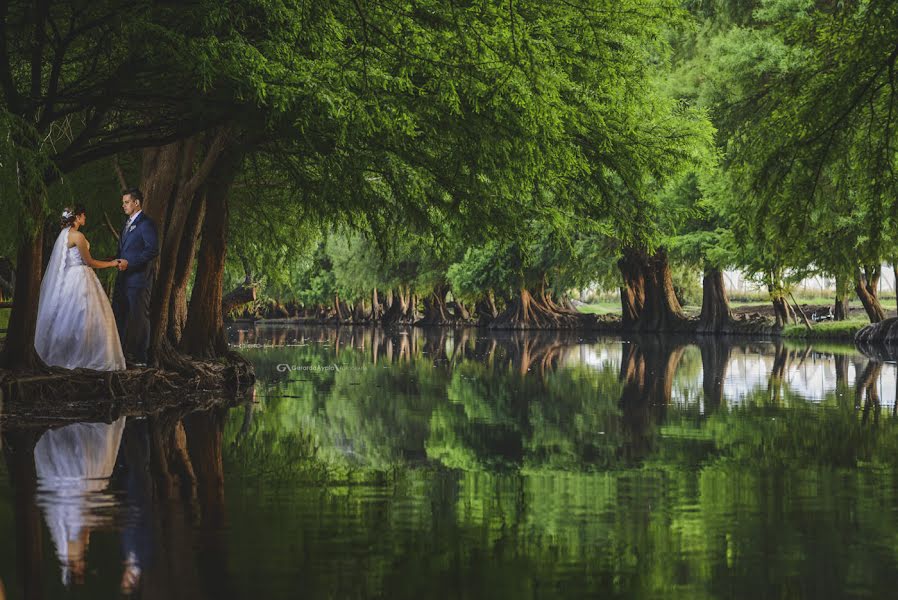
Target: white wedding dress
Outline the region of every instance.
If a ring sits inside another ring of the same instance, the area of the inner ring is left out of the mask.
[[[65,227],[57,239],[41,285],[35,336],[35,349],[45,364],[67,368],[85,368],[106,371],[127,369],[117,330],[115,319],[109,300],[94,270],[83,262],[78,246],[67,247],[70,227]]]

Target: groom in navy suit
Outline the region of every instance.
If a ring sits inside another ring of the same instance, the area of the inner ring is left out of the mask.
[[[149,315],[150,295],[154,273],[154,260],[158,253],[158,239],[156,226],[152,220],[142,212],[143,194],[138,188],[131,188],[122,192],[122,205],[124,213],[129,217],[121,232],[117,257],[123,259],[120,265],[113,295],[112,306],[123,351],[127,361],[137,366],[146,366],[150,335],[150,319]]]

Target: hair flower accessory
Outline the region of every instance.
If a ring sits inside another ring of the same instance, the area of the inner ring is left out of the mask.
[[[66,209],[65,208],[62,212],[62,217],[68,219],[66,218],[70,218],[72,216],[72,212],[70,210]]]

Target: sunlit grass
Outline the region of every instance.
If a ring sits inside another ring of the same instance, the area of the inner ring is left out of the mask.
[[[782,332],[783,337],[802,338],[826,338],[853,339],[854,334],[863,327],[869,324],[869,319],[857,317],[842,321],[825,321],[817,323],[812,323],[813,329],[809,330],[803,323],[793,324],[787,325]]]
[[[579,312],[587,314],[620,314],[620,301],[604,301],[581,305],[577,307]]]

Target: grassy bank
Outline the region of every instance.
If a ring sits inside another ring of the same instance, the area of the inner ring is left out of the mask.
[[[781,335],[786,338],[805,339],[824,339],[852,341],[856,332],[863,327],[869,324],[868,318],[852,318],[844,321],[826,321],[817,323],[813,323],[813,329],[809,330],[803,323],[791,324],[785,327]]]
[[[788,325],[781,333],[783,338],[802,340],[809,339],[830,340],[848,343],[852,343],[856,332],[870,322],[858,309],[859,314],[845,321],[825,321],[817,323],[812,323],[813,329],[809,330],[803,323]],[[602,315],[611,314],[620,314],[619,302],[609,301],[582,305],[578,307],[579,312]],[[692,316],[696,316],[700,310],[700,307],[684,307],[684,312]],[[751,306],[754,304],[738,303],[732,303],[741,306]],[[765,302],[756,306],[769,306]]]
[[[12,309],[4,308],[0,310],[0,330],[4,330],[8,328],[9,315]],[[0,338],[5,337],[5,332],[0,331]]]
[[[584,304],[577,307],[579,312],[587,314],[597,314],[601,315],[608,314],[620,314],[621,310],[620,300],[615,301],[611,300],[608,301],[596,302],[588,304]]]

